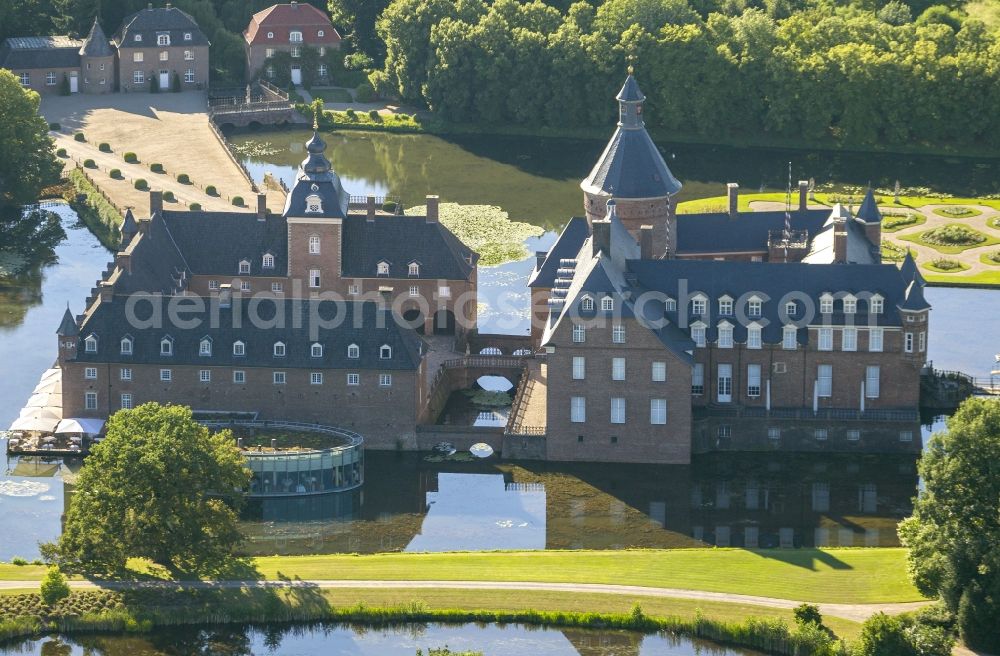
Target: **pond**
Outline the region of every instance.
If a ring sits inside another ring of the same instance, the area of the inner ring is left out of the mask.
[[[0,655],[73,656],[189,656],[204,654],[235,656],[278,654],[293,656],[414,656],[419,648],[426,655],[429,649],[447,646],[454,652],[476,651],[488,656],[698,656],[752,656],[760,652],[720,646],[705,641],[667,635],[645,635],[633,632],[543,628],[512,624],[498,625],[420,623],[386,627],[334,624],[293,625],[257,627],[233,626],[160,629],[144,635],[94,635],[73,637],[51,636],[0,646]]]

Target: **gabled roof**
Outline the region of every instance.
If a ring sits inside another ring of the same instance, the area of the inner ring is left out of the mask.
[[[127,208],[120,228],[120,232],[123,238],[123,243],[126,241],[128,237],[135,235],[138,231],[138,226],[131,208]]]
[[[734,218],[724,212],[689,214],[678,214],[676,218],[676,253],[683,254],[729,252],[768,251],[768,234],[773,230],[783,230],[786,212],[781,211],[741,212]],[[791,212],[791,227],[793,231],[806,231],[811,238],[821,231],[829,218],[830,209],[810,209]]]
[[[170,46],[209,46],[210,42],[191,16],[176,7],[147,7],[125,18],[122,23],[113,40],[117,48],[141,48],[156,47],[158,33],[168,33],[170,37]],[[184,33],[191,33],[191,40],[183,40]],[[142,36],[140,42],[134,41],[137,34]]]
[[[343,221],[342,254],[342,277],[371,278],[377,277],[377,264],[384,261],[390,264],[389,278],[410,278],[407,265],[415,260],[420,263],[419,275],[411,278],[419,279],[469,280],[479,255],[466,246],[439,222],[429,222],[423,217],[377,215],[372,222],[362,215],[350,215]]]
[[[68,306],[68,304],[57,331],[57,335],[61,337],[77,336],[79,332],[75,319]]]
[[[192,272],[161,213],[156,213],[146,224],[146,232],[139,237],[133,239],[125,249],[130,255],[129,271],[123,272],[115,285],[115,294],[124,295],[140,292],[172,294],[182,288],[181,281],[190,276]]]
[[[573,217],[566,225],[554,244],[549,250],[542,264],[533,271],[528,282],[529,287],[551,288],[557,276],[557,271],[560,267],[560,260],[574,258],[589,235],[589,227],[586,219],[582,217]]]
[[[12,70],[50,69],[61,68],[76,68],[80,66],[80,49],[84,42],[64,36],[30,36],[28,37],[12,37],[5,40],[0,48],[0,67]]]
[[[882,216],[871,188],[868,187],[865,197],[856,214],[857,218],[867,223],[881,223]]]
[[[163,211],[162,217],[175,244],[193,274],[236,276],[239,270],[239,262],[245,260],[249,262],[251,276],[287,275],[287,224],[283,217],[269,214],[264,221],[260,221],[255,213],[243,212],[209,212]],[[262,268],[262,257],[266,252],[274,256],[274,268]]]
[[[95,57],[109,57],[114,55],[114,52],[110,46],[109,41],[102,29],[96,17],[88,35],[85,39],[83,45],[78,53],[82,56]]]
[[[310,45],[333,45],[341,42],[341,37],[332,24],[326,13],[307,2],[275,4],[254,14],[244,33],[244,37],[247,43],[254,44],[272,43],[283,44],[289,43],[289,30],[300,29],[303,33],[303,43]],[[268,31],[274,31],[274,39],[267,39],[266,35]],[[318,29],[324,30],[324,36],[320,37],[317,33]]]

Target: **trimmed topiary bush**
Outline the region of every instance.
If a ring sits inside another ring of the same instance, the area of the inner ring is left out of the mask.
[[[374,88],[367,80],[358,86],[355,91],[355,96],[358,102],[366,103],[375,100],[375,92]]]
[[[57,149],[56,154],[59,157],[64,158],[68,156],[67,152],[65,148],[61,148]]]
[[[148,190],[148,182],[144,179],[137,179],[134,184],[135,189],[142,191]]]
[[[94,160],[89,158],[84,160],[83,165],[86,168],[94,169],[97,168],[96,164]]]
[[[127,152],[122,156],[125,162],[134,164],[139,162],[137,155],[133,152]]]
[[[120,169],[114,168],[116,169],[112,169],[109,173],[110,177],[114,179],[120,179],[123,177],[121,172]]]
[[[56,122],[53,122],[49,123],[49,130],[52,131],[58,131],[62,128],[61,127],[60,123]]]
[[[216,187],[213,185],[207,185],[205,188],[205,193],[208,195],[213,196],[217,196],[218,194]]]
[[[85,142],[86,140],[84,133],[80,132],[78,132],[74,134],[74,139],[79,142]]]
[[[176,199],[174,193],[168,190],[164,191],[162,196],[164,201],[170,202],[174,202]]]
[[[941,258],[930,262],[931,266],[944,271],[948,271],[959,270],[963,268],[960,262],[953,260]]]
[[[234,196],[231,201],[234,206],[242,207],[244,204],[244,199],[240,196]]]
[[[352,108],[348,108],[345,112],[346,117],[350,120],[352,121],[356,120],[357,116],[356,113]]]
[[[380,122],[381,118],[378,112],[378,111],[373,109],[368,112],[369,118],[374,122]]]
[[[190,178],[188,174],[184,173],[180,173],[177,177],[177,181],[182,184],[191,184]]]
[[[953,218],[966,218],[979,215],[981,212],[973,208],[956,205],[952,205],[950,206],[944,206],[934,209],[933,212],[938,215]]]
[[[189,206],[189,211],[200,211],[202,208],[201,204],[196,202],[192,202]]]
[[[150,170],[155,173],[161,174],[165,172],[163,165],[160,163],[152,163],[150,166]]]
[[[112,150],[110,146],[107,142],[103,142],[99,144],[99,151],[109,153],[113,151]]]
[[[382,210],[387,213],[393,213],[393,214],[397,212],[397,203],[393,202],[385,202],[382,206]]]

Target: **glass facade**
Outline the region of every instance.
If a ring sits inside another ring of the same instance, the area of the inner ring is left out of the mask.
[[[352,489],[362,485],[364,477],[364,454],[362,444],[352,446],[322,450],[298,451],[281,451],[270,453],[245,452],[252,476],[248,497],[264,497],[321,494]]]

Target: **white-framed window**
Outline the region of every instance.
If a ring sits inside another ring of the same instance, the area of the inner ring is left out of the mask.
[[[126,410],[132,409],[133,405],[133,398],[131,393],[122,393],[120,399],[121,409]]]
[[[357,284],[352,284],[350,285],[349,286],[349,294],[354,295],[360,294],[359,289],[359,285]]]
[[[282,371],[274,371],[272,374],[272,378],[273,384],[278,385],[286,383],[286,372]]]
[[[274,268],[275,264],[275,260],[273,255],[268,253],[263,255],[262,260],[262,268]]]
[[[194,56],[193,51],[188,50],[184,50],[184,60],[187,61],[192,61],[194,60]]]
[[[691,304],[691,311],[693,315],[698,316],[706,314],[707,306],[707,300],[703,297],[697,297],[692,299]]]
[[[786,303],[785,308],[785,312],[788,317],[794,317],[797,315],[798,309],[796,302],[790,301]]]
[[[614,299],[611,297],[602,297],[602,311],[614,311]]]
[[[857,351],[857,329],[852,327],[845,327],[842,331],[842,351]]]
[[[133,73],[133,84],[143,84],[145,80],[145,76],[144,71],[140,70],[134,70]]]
[[[131,355],[133,352],[133,341],[131,337],[124,337],[120,342],[120,354],[125,355]]]
[[[308,253],[313,255],[321,253],[321,241],[319,235],[310,235],[308,239]]]
[[[169,337],[164,337],[160,343],[160,354],[163,356],[169,356],[173,354],[173,340]]]
[[[190,32],[185,32],[183,35],[183,39],[186,41],[191,41],[192,39],[192,33]]]
[[[97,410],[97,392],[85,392],[85,409],[90,410]]]
[[[820,364],[817,369],[817,393],[819,397],[827,398],[832,396],[832,380],[833,374],[832,365],[828,364]]]
[[[383,373],[379,375],[379,387],[390,387],[392,384],[392,374]]]
[[[377,276],[389,276],[390,267],[389,263],[384,261],[377,263]]]
[[[318,195],[314,194],[306,197],[305,201],[306,205],[306,213],[320,213],[323,211],[322,206],[322,198]]]
[[[700,395],[704,393],[704,365],[700,363],[694,363],[692,369],[692,382],[691,391],[692,395]]]
[[[824,441],[828,439],[828,429],[824,428],[817,428],[813,431],[815,440]]]
[[[926,349],[926,333],[921,331],[918,335],[918,351],[923,353]]]
[[[760,317],[762,313],[762,301],[759,299],[753,298],[748,301],[747,307],[748,317]]]
[[[818,328],[818,350],[823,351],[831,351],[833,348],[833,332],[832,328]]]
[[[30,74],[26,72],[19,73],[19,80],[22,86],[26,87],[30,86]]]
[[[761,364],[747,364],[747,393],[748,397],[759,397],[761,394]]]
[[[624,397],[611,397],[611,405],[610,422],[613,424],[624,424],[626,420],[625,399]]]
[[[245,343],[242,341],[237,341],[233,343],[233,356],[245,356]]]
[[[717,401],[721,403],[728,403],[732,401],[732,391],[733,371],[732,364],[726,363],[720,363],[717,367]]]
[[[904,334],[904,351],[907,353],[912,353],[914,348],[913,332],[908,332]]]
[[[85,352],[93,353],[97,353],[98,341],[96,335],[90,335],[84,339],[85,348]]]
[[[880,328],[869,328],[869,352],[882,352],[883,350],[884,329]]]
[[[245,371],[241,370],[233,370],[233,384],[243,384],[246,382],[246,378]]]
[[[586,339],[586,330],[584,325],[578,324],[574,324],[572,330],[572,341],[575,343],[584,343]]]
[[[189,68],[185,70],[184,77],[184,83],[191,83],[195,82],[195,74],[194,70]]]
[[[721,316],[729,316],[733,314],[733,299],[729,297],[723,297],[718,302],[718,311]]]
[[[157,34],[157,46],[170,46],[170,38],[168,34]]]
[[[310,353],[311,357],[316,358],[321,358],[323,355],[323,348],[322,344],[317,343],[313,343],[310,348]]]
[[[420,276],[420,265],[416,262],[408,264],[408,276]]]
[[[823,314],[829,314],[833,312],[833,297],[828,294],[823,294],[820,299],[820,312]]]
[[[416,297],[420,295],[420,293],[419,286],[413,285],[409,287],[409,296],[414,297]]]
[[[168,61],[169,59],[169,52],[167,51],[161,51],[159,54],[159,61],[163,62],[164,61]]]
[[[761,327],[752,325],[747,327],[747,349],[762,349],[762,340]]]
[[[250,262],[247,260],[241,260],[238,266],[238,270],[239,274],[250,274]]]
[[[290,53],[292,58],[300,58],[301,56],[301,47],[299,46],[292,46]]]
[[[218,280],[209,280],[208,285],[209,290],[212,291],[216,291],[220,289],[220,284]]]
[[[586,311],[594,311],[594,300],[589,296],[584,296],[581,301],[581,310]]]
[[[719,325],[718,330],[718,348],[733,348],[733,326],[724,323]]]
[[[275,53],[275,49],[273,48],[266,48],[265,51],[265,59],[269,59],[273,57]]]
[[[651,362],[651,380],[654,382],[666,382],[666,362],[658,361]]]
[[[251,284],[249,280],[240,280],[240,292],[251,292]]]
[[[133,55],[133,62],[138,63],[142,63],[144,60],[144,53],[142,52],[134,52]]]
[[[913,438],[913,431],[899,431],[899,441],[907,443],[912,442]]]
[[[570,421],[574,423],[582,423],[586,421],[586,398],[581,396],[573,396],[570,401]]]
[[[874,314],[882,314],[884,306],[884,299],[879,295],[873,295],[869,300],[869,313]]]
[[[617,381],[625,381],[625,358],[621,357],[616,357],[612,359],[612,380]]]
[[[356,344],[349,344],[347,351],[347,357],[350,359],[356,359],[360,358],[360,347]]]
[[[160,369],[159,376],[161,382],[172,382],[172,369]]]
[[[212,356],[212,342],[210,338],[205,338],[200,341],[199,350],[199,356]]]
[[[575,380],[584,380],[586,373],[586,359],[582,356],[574,356],[572,360],[572,378]]]
[[[270,31],[268,33],[267,31],[266,38],[269,39],[273,39],[274,37],[274,33]]]
[[[47,86],[54,86],[56,83],[56,76],[54,72],[47,72],[45,78],[45,82]]]
[[[655,425],[666,425],[667,411],[666,399],[650,399],[650,424]]]
[[[289,36],[289,41],[292,43],[299,43],[303,41],[303,36],[301,31],[297,30],[291,30]]]
[[[132,381],[132,369],[127,367],[122,367],[124,368],[120,368],[120,380],[125,381]]]
[[[697,347],[705,347],[706,343],[706,328],[704,325],[696,324],[691,327],[691,337]]]
[[[86,367],[84,371],[84,378],[89,380],[93,380],[97,378],[97,367]]]
[[[880,392],[880,365],[871,365],[866,367],[866,380],[865,393],[867,398],[872,399],[879,398]]]
[[[283,293],[283,283],[279,282],[272,282],[271,287],[271,291],[274,293]]]
[[[848,441],[860,441],[861,431],[858,429],[848,429],[846,432],[846,437]]]
[[[328,74],[328,68],[326,64],[320,63],[317,70],[319,78],[325,78]],[[320,47],[320,56],[324,56],[325,52],[325,48]]]
[[[286,347],[284,343],[279,341],[273,344],[273,357],[284,357],[286,354]]]
[[[199,370],[199,382],[211,382],[211,370],[203,369],[205,370]]]
[[[325,36],[325,32],[323,29],[319,29],[317,32],[317,37],[322,38]]]
[[[450,286],[438,286],[438,298],[450,298],[451,296]]]
[[[311,269],[309,275],[309,282],[311,288],[319,288],[321,285],[321,275],[319,269]]]
[[[319,372],[310,372],[310,385],[323,385],[323,373]]]
[[[665,303],[665,311],[670,312],[676,311],[676,300],[673,298],[667,298],[664,303]]]
[[[389,344],[384,344],[380,346],[379,355],[380,359],[392,359],[392,348]]]
[[[843,310],[844,314],[855,314],[857,309],[857,301],[855,297],[851,296],[843,297]]]
[[[346,377],[346,382],[348,386],[356,386],[360,385],[360,373],[348,373]]]
[[[621,344],[625,343],[625,329],[624,325],[620,324],[614,324],[612,330],[612,342],[614,343]]]
[[[797,347],[797,330],[795,326],[787,325],[783,327],[782,342],[782,346],[784,350],[795,350]]]

